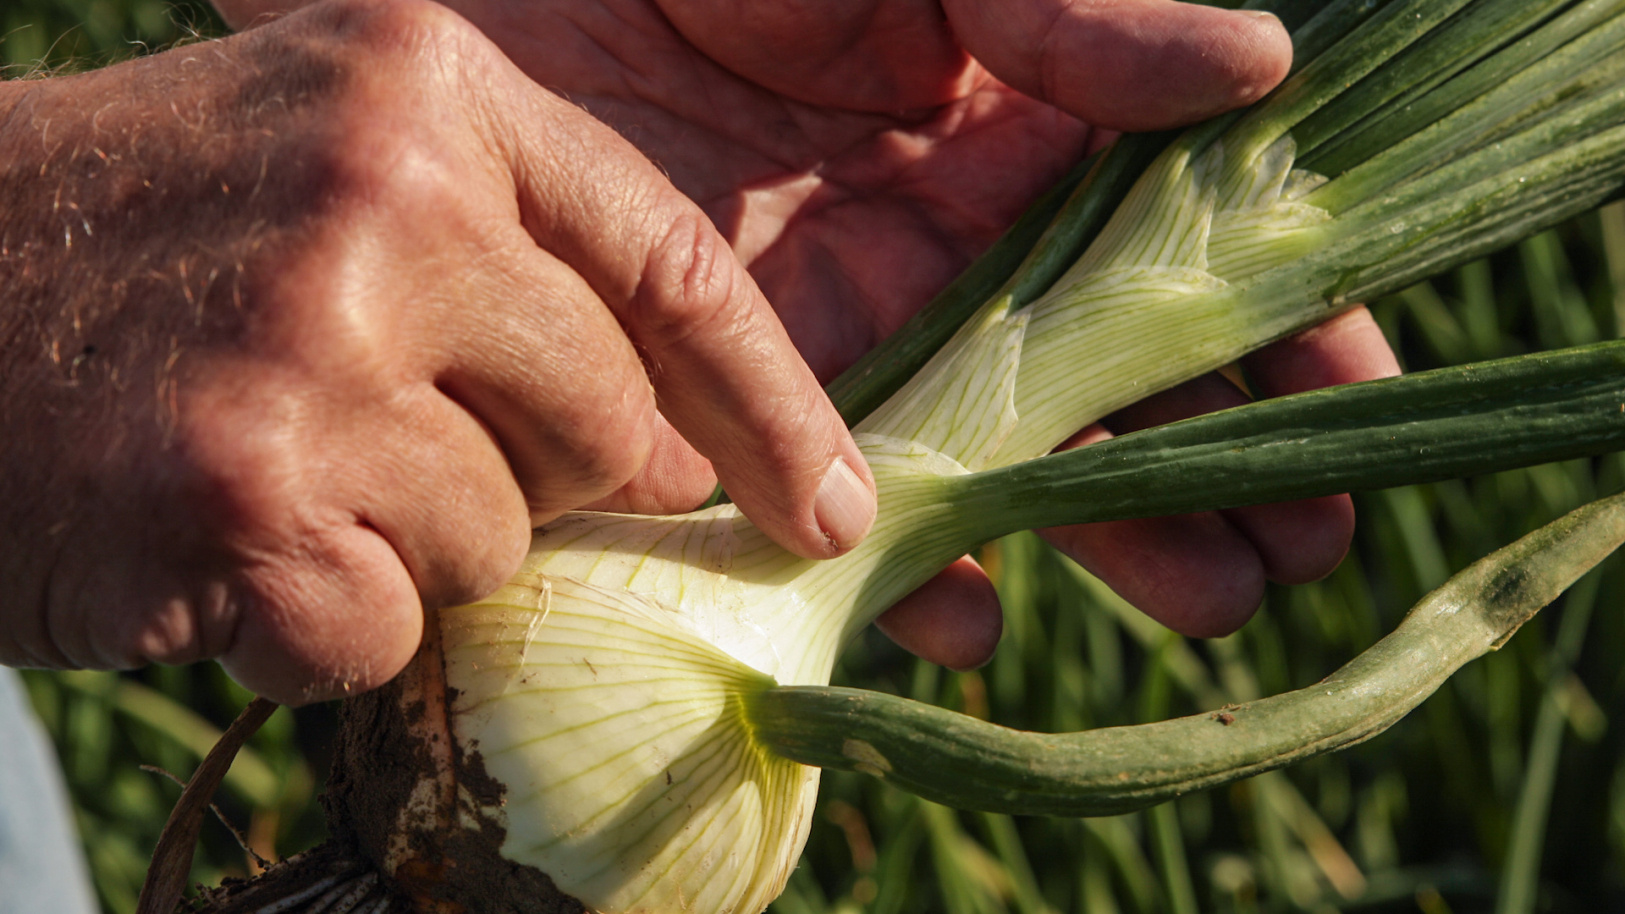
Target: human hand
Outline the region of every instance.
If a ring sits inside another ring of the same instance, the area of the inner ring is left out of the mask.
[[[527,73],[608,121],[657,161],[722,229],[781,315],[802,355],[826,381],[897,327],[998,234],[1029,201],[1087,151],[1109,141],[1112,129],[1145,130],[1184,124],[1257,99],[1285,74],[1291,54],[1287,36],[1273,19],[1160,0],[1072,4],[1059,0],[996,4],[956,0],[852,0],[812,5],[717,0],[585,2],[570,0],[444,0],[488,32]],[[1051,539],[1143,610],[1186,634],[1213,635],[1235,629],[1256,609],[1267,578],[1294,583],[1322,576],[1338,564],[1353,533],[1352,503],[1344,497],[1274,506],[1047,531]],[[915,652],[952,667],[972,667],[989,657],[1001,631],[996,594],[975,563],[966,558],[880,619],[881,628]],[[1357,310],[1318,331],[1268,347],[1248,360],[1249,371],[1266,395],[1382,376],[1398,369],[1370,316]],[[1170,391],[1084,432],[1074,442],[1231,404],[1242,394],[1216,375]],[[302,0],[220,0],[229,18],[239,25]],[[635,480],[607,504],[660,509]]]
[[[1291,57],[1287,35],[1272,18],[1155,0],[1076,4],[1053,0],[992,4],[960,0],[851,0],[821,4],[631,0],[615,3],[446,0],[489,33],[526,72],[602,117],[653,157],[723,230],[781,315],[802,354],[826,381],[898,326],[1000,232],[1030,199],[1114,130],[1144,130],[1183,125],[1257,99],[1284,76]],[[1321,577],[1339,563],[1353,532],[1352,503],[1341,497],[1181,517],[1081,526],[1046,532],[1050,539],[1146,612],[1185,634],[1218,635],[1237,628],[1258,607],[1266,579],[1297,583]],[[989,657],[1001,631],[996,597],[984,574],[967,558],[880,619],[881,627],[911,650],[953,667],[972,667]],[[1364,310],[1249,357],[1248,370],[1265,396],[1393,374],[1398,365]],[[1235,404],[1243,394],[1214,375],[1157,396],[1082,434],[1078,441]]]
[[[470,601],[491,591],[516,570],[535,523],[617,491],[635,475],[644,498],[693,504],[715,481],[695,451],[661,444],[678,433],[705,455],[749,515],[788,548],[827,557],[860,540],[873,514],[872,479],[848,434],[756,288],[704,215],[618,135],[523,76],[467,22],[433,3],[337,0],[229,40],[199,44],[83,76],[0,84],[0,361],[7,381],[0,393],[0,615],[0,661],[13,665],[119,667],[217,657],[245,687],[293,704],[380,685],[402,667],[420,641],[423,606]]]

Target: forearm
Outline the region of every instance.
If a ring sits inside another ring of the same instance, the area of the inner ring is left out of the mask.
[[[27,79],[0,79],[0,145],[4,145],[12,125],[12,118],[18,107],[36,81]]]
[[[175,223],[181,212],[165,204],[184,194],[164,168],[157,141],[174,112],[141,110],[134,100],[152,67],[138,62],[84,75],[0,84],[0,287],[7,291],[0,305],[0,455],[0,621],[9,631],[0,661],[26,665],[130,666],[135,657],[91,646],[90,632],[70,619],[47,624],[54,607],[115,583],[110,590],[140,592],[155,565],[148,550],[160,529],[138,502],[159,496],[166,418],[161,409],[177,364],[168,357],[188,347],[202,314],[196,308],[189,319],[159,303],[182,296],[184,262],[158,249],[162,225]],[[120,536],[136,541],[123,560],[95,554]],[[144,86],[162,99],[168,83]],[[168,95],[186,111],[185,94]]]
[[[12,664],[62,666],[67,660],[44,633],[40,610],[49,569],[57,553],[53,532],[67,526],[67,518],[51,509],[50,484],[45,468],[68,458],[53,428],[77,411],[67,402],[70,384],[49,383],[50,354],[62,352],[55,339],[64,322],[46,299],[43,279],[63,239],[52,217],[57,210],[39,197],[51,178],[35,113],[40,96],[48,92],[52,80],[0,80],[0,288],[7,290],[0,302],[0,438],[7,443],[0,451],[0,619],[13,643],[0,652],[0,660]]]

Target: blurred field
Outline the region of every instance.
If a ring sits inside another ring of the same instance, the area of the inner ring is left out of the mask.
[[[6,0],[0,7],[0,64],[11,77],[41,69],[56,70],[71,66],[77,68],[107,63],[150,49],[158,49],[192,37],[223,34],[224,28],[210,5],[198,0]]]
[[[953,813],[857,775],[827,775],[812,842],[776,913],[831,912],[1090,912],[1590,912],[1625,910],[1625,576],[1616,559],[1586,579],[1497,653],[1470,666],[1395,730],[1341,754],[1133,815],[1090,821]],[[1582,502],[1625,487],[1625,460],[1615,457],[1361,496],[1357,546],[1337,573],[1317,585],[1272,591],[1258,617],[1234,638],[1196,643],[1162,632],[1031,535],[1008,538],[985,551],[1009,613],[1005,641],[990,667],[955,675],[914,661],[875,634],[852,649],[837,681],[898,692],[1027,729],[1065,730],[1159,719],[1311,684],[1381,636],[1421,594],[1470,561]],[[133,673],[28,674],[33,697],[60,750],[103,904],[108,912],[131,912],[151,845],[179,789],[144,765],[186,776],[218,730],[248,698],[212,666]],[[1417,369],[1616,337],[1625,326],[1625,210],[1616,205],[1373,306],[1408,368]],[[0,57],[14,75],[86,60],[97,63],[220,28],[205,7],[152,0],[4,0]],[[291,853],[321,838],[315,803],[332,714],[319,708],[276,715],[236,766],[220,800],[222,812],[262,856]],[[210,824],[194,878],[210,882],[253,865],[224,828]]]

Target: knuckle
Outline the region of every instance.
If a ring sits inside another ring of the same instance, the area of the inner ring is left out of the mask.
[[[131,666],[141,663],[186,664],[220,657],[228,649],[240,607],[232,588],[220,581],[207,581],[194,588],[190,592],[157,602],[149,612],[141,614],[139,623],[127,636],[128,647],[122,653],[126,659],[118,666]]]
[[[310,531],[297,550],[260,561],[240,574],[244,598],[232,639],[219,655],[229,674],[246,686],[281,703],[300,704],[322,698],[337,697],[376,686],[398,671],[417,642],[422,606],[408,578],[380,572],[376,531],[350,525]]]
[[[628,321],[641,344],[658,347],[676,344],[696,334],[729,333],[745,317],[740,287],[744,279],[730,248],[703,214],[685,205],[653,236],[637,285],[628,302]]]
[[[259,121],[270,148],[265,164],[274,185],[291,180],[293,187],[271,187],[267,198],[301,201],[301,212],[356,201],[387,203],[399,199],[460,199],[458,173],[467,171],[467,162],[454,161],[465,144],[459,114],[468,112],[483,87],[469,85],[468,73],[482,72],[497,55],[495,49],[466,20],[433,0],[339,0],[319,6],[314,38],[277,47],[275,64],[263,66]],[[425,111],[443,116],[426,120]]]
[[[598,495],[617,489],[635,476],[648,460],[653,446],[657,416],[654,399],[646,378],[640,373],[607,398],[604,407],[595,411],[576,424],[580,436],[574,449],[578,462],[577,471],[582,487]]]
[[[400,110],[433,103],[421,93],[392,87],[358,93],[335,111],[327,130],[317,137],[318,148],[312,151],[312,178],[324,202],[374,207],[396,217],[404,210],[428,204],[454,211],[463,197],[453,152],[439,128],[430,132],[413,119],[398,117]],[[410,218],[443,217],[445,213],[408,212]]]
[[[464,19],[446,7],[431,0],[334,0],[321,6],[321,25],[325,34],[337,41],[383,54],[404,54],[440,53],[468,40],[474,28]]]
[[[1069,87],[1072,65],[1064,47],[1064,15],[1058,14],[1043,31],[1039,39],[1034,65],[1037,87],[1043,98],[1052,99],[1064,97],[1061,93],[1066,92]]]
[[[595,376],[596,386],[576,390],[566,413],[552,415],[540,442],[543,452],[531,471],[521,480],[533,519],[540,524],[565,511],[576,509],[618,489],[634,478],[647,462],[652,451],[658,415],[647,380],[640,375],[621,386],[601,376]],[[597,374],[614,375],[608,371]]]
[[[348,526],[350,516],[326,498],[325,471],[335,456],[325,426],[332,418],[304,402],[309,396],[297,382],[270,375],[246,396],[233,386],[216,384],[193,392],[183,400],[168,451],[168,487],[179,513],[194,525],[199,543],[195,551],[212,565],[224,568],[247,568],[281,554],[314,555],[331,531]]]
[[[473,529],[483,530],[482,540],[465,544],[462,559],[454,573],[449,575],[437,592],[425,594],[425,602],[438,605],[457,605],[472,602],[491,594],[516,573],[529,547],[531,540],[531,527],[528,515],[523,511],[504,518],[482,518],[482,523]]]

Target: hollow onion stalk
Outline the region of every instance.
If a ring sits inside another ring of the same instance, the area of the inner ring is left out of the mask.
[[[1498,247],[1606,200],[1625,179],[1625,0],[1289,0],[1279,5],[1299,52],[1293,75],[1260,105],[1171,137],[1130,137],[1068,179],[910,328],[832,387],[875,474],[881,509],[867,541],[840,560],[809,562],[778,548],[729,504],[664,519],[577,512],[538,530],[520,574],[487,600],[437,613],[417,662],[393,691],[352,703],[364,734],[347,751],[356,759],[398,739],[416,753],[401,778],[340,784],[335,803],[355,842],[425,910],[454,910],[447,886],[476,869],[504,887],[487,898],[543,893],[550,901],[512,910],[645,911],[758,912],[780,892],[805,840],[819,771],[792,758],[827,763],[786,743],[802,713],[788,688],[825,686],[841,646],[885,609],[967,550],[1012,529],[1203,508],[1476,472],[1625,446],[1621,350],[1610,348],[1279,403],[1044,458],[1078,427],[1366,300]],[[887,756],[841,743],[840,764],[895,771]],[[1515,418],[1503,440],[1461,439],[1453,417],[1474,435],[1495,427],[1489,413]]]
[[[778,687],[751,694],[749,705],[758,738],[776,751],[807,764],[870,773],[927,798],[968,809],[1044,815],[1108,815],[1135,810],[1196,790],[1264,772],[1367,739],[1396,722],[1432,693],[1462,665],[1504,644],[1525,622],[1625,540],[1625,494],[1583,506],[1469,567],[1423,599],[1391,634],[1324,680],[1296,691],[1157,724],[1114,727],[1072,734],[1021,733],[919,702],[856,688]],[[1148,771],[1147,759],[1163,760]]]

